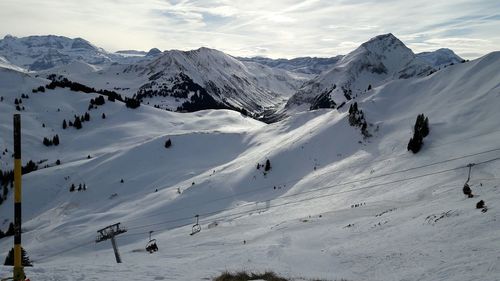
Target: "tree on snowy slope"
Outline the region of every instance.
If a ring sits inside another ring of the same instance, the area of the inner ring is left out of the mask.
[[[428,118],[423,115],[425,114],[420,114],[419,116],[418,114],[414,127],[414,133],[407,146],[407,150],[411,150],[414,154],[419,152],[423,143],[423,138],[427,136],[429,133]]]
[[[330,94],[336,89],[336,85],[332,85],[334,86],[330,90],[326,90],[317,96],[312,103],[310,110],[313,110],[321,108],[334,108],[336,107],[336,103],[331,99]]]
[[[354,127],[359,127],[361,130],[362,135],[366,138],[371,137],[371,135],[368,131],[367,129],[367,125],[368,125],[364,115],[363,111],[358,109],[358,105],[356,101],[355,103],[350,105],[349,111],[349,115],[348,120],[350,125]]]
[[[14,264],[14,250],[12,247],[5,260],[4,265],[9,266],[13,266]],[[32,263],[24,248],[21,248],[22,254],[22,265],[25,266],[32,266]]]
[[[168,148],[171,147],[172,143],[170,139],[171,138],[167,139],[164,146],[166,147],[164,148]]]
[[[82,127],[81,121],[79,116],[75,117],[75,119],[73,123],[73,126],[77,129],[81,129]]]
[[[271,165],[269,159],[267,159],[265,164],[264,171],[267,172],[270,170],[271,170]]]
[[[126,107],[129,108],[134,109],[139,107],[140,105],[140,100],[135,98],[127,98],[126,96],[125,101]]]
[[[57,134],[53,137],[52,143],[56,146],[58,146],[60,142],[59,137]]]

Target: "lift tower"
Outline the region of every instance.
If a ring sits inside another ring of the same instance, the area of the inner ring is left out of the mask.
[[[117,264],[118,263],[122,263],[121,259],[116,242],[115,237],[120,234],[124,233],[128,230],[121,228],[120,227],[120,223],[116,223],[116,224],[111,225],[101,229],[97,231],[98,233],[97,237],[95,241],[97,243],[110,239],[112,244]]]

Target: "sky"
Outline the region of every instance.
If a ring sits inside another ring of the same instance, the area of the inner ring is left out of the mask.
[[[145,50],[156,47],[162,50],[176,49],[187,50],[203,47],[214,48],[235,56],[262,56],[274,58],[289,58],[303,56],[329,57],[348,53],[362,43],[379,34],[392,33],[415,52],[431,51],[441,48],[450,48],[465,59],[473,59],[490,52],[500,50],[500,0],[494,0],[341,0],[41,0],[0,0],[0,37],[10,34],[18,37],[50,34],[83,38],[109,51],[130,49]]]

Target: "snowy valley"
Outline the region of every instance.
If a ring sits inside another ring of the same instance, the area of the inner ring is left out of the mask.
[[[13,216],[13,191],[5,174],[13,169],[12,114],[22,114],[22,165],[32,160],[38,168],[23,175],[23,245],[34,265],[24,269],[30,280],[211,280],[225,271],[274,272],[290,280],[500,280],[500,225],[496,219],[500,213],[500,51],[467,62],[448,50],[416,54],[391,33],[374,37],[346,55],[328,59],[302,58],[295,60],[235,57],[206,47],[190,51],[128,51],[110,53],[82,39],[48,36],[17,38],[9,36],[0,41],[0,167],[2,171],[2,203],[0,207],[0,229],[6,233]],[[123,263],[117,264],[109,241],[94,243],[98,229],[117,223],[128,231],[116,237]],[[419,113],[428,118],[429,131],[418,154],[407,150]],[[0,257],[7,256],[14,239],[10,236],[0,239]],[[462,191],[472,162],[469,184],[474,196],[468,199]],[[159,250],[150,254],[145,248],[150,239],[155,239]],[[0,277],[11,275],[11,267],[1,266]],[[201,231],[190,236],[198,215]],[[480,199],[485,202],[485,208],[475,208]]]

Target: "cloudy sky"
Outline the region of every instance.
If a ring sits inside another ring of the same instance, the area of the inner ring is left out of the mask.
[[[0,36],[11,34],[18,37],[30,35],[55,34],[71,37],[82,37],[110,51],[129,49],[148,50],[153,47],[163,49],[194,49],[202,46],[219,49],[233,55],[278,57],[317,56],[325,57],[348,53],[361,43],[376,35],[391,32],[416,52],[432,50],[444,47],[452,49],[465,58],[472,59],[491,51],[500,50],[500,0],[421,0],[417,1],[397,0],[0,0]]]

